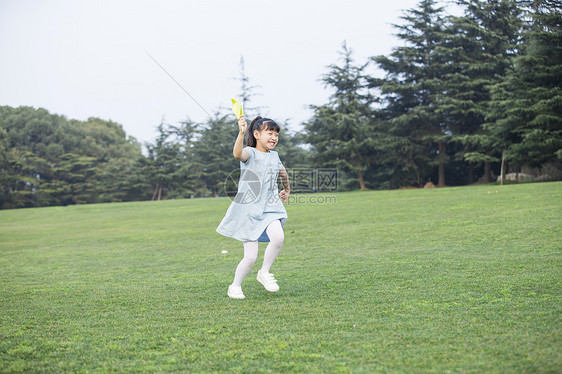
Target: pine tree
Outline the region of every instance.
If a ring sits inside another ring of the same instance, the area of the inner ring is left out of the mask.
[[[368,90],[367,77],[365,71],[367,64],[359,66],[354,65],[351,49],[344,43],[341,51],[342,65],[329,65],[329,72],[322,77],[325,86],[334,89],[328,104],[321,106],[312,106],[314,113],[313,118],[305,124],[306,134],[305,139],[313,148],[316,152],[313,157],[315,164],[319,166],[339,168],[344,171],[357,174],[360,190],[366,190],[364,173],[370,164],[372,142],[370,137],[372,124],[369,115],[370,111],[369,107],[373,100]]]
[[[443,77],[447,89],[440,98],[439,107],[451,129],[453,141],[460,143],[463,147],[456,156],[469,163],[468,183],[474,182],[473,169],[474,164],[485,164],[485,182],[491,182],[491,163],[498,160],[498,154],[492,138],[483,125],[489,110],[491,96],[489,88],[502,80],[511,64],[516,53],[520,28],[520,9],[514,1],[494,0],[484,2],[476,0],[461,0],[457,2],[465,6],[465,14],[460,17],[450,17],[445,47],[450,59],[450,69]]]
[[[158,126],[158,136],[154,144],[146,144],[148,154],[146,158],[140,159],[137,167],[141,168],[141,173],[144,177],[152,192],[151,201],[160,200],[165,198],[174,191],[177,184],[176,175],[182,164],[183,160],[181,152],[181,145],[170,139],[171,132],[170,126],[162,121]]]
[[[493,104],[491,118],[496,120],[489,125],[489,131],[494,134],[497,144],[503,148],[505,156],[513,166],[518,167],[525,165],[540,166],[549,161],[562,160],[562,18],[560,2],[547,0],[535,0],[530,3],[529,16],[524,32],[523,54],[515,59],[513,68],[504,81],[494,87]]]
[[[224,194],[224,186],[230,174],[239,170],[239,162],[232,155],[233,146],[238,132],[238,127],[234,116],[230,114],[226,115],[221,115],[217,112],[214,117],[209,119],[205,125],[197,142],[194,150],[197,160],[198,176],[201,180],[207,191],[201,192],[204,197],[210,194],[214,197],[218,195]]]
[[[200,124],[193,122],[188,118],[180,123],[179,126],[168,125],[168,141],[176,146],[178,166],[174,172],[172,181],[173,185],[173,189],[168,196],[170,198],[181,198],[192,197],[200,195],[203,187],[203,182],[201,181],[200,174],[199,164],[197,159],[196,148],[197,141],[201,134],[200,128]]]
[[[240,83],[240,90],[239,99],[243,105],[246,117],[250,121],[256,116],[261,114],[263,108],[258,106],[258,107],[250,105],[253,97],[257,96],[255,90],[260,86],[252,85],[250,82],[250,77],[246,74],[245,61],[243,55],[240,60],[240,65],[239,76],[238,80]]]
[[[418,185],[422,185],[428,175],[427,166],[438,165],[438,186],[445,186],[445,166],[448,160],[445,150],[445,146],[450,134],[443,117],[436,109],[439,97],[444,91],[441,77],[447,70],[447,56],[443,55],[444,31],[443,8],[438,8],[434,0],[422,0],[417,8],[409,10],[401,17],[405,24],[395,26],[399,31],[397,35],[407,45],[395,48],[389,57],[377,56],[372,58],[377,65],[387,73],[385,79],[374,81],[380,88],[386,104],[383,111],[388,134],[403,138],[403,142],[396,142],[398,157],[396,161],[395,173],[410,173],[410,179]]]

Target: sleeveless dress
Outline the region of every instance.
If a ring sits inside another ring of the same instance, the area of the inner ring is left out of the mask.
[[[277,180],[282,164],[276,151],[261,152],[252,147],[245,147],[249,154],[249,158],[244,162],[240,162],[241,171],[237,194],[228,209],[225,216],[216,230],[220,234],[243,242],[250,241],[270,242],[269,238],[265,231],[268,225],[275,220],[280,220],[283,227],[287,218],[287,213],[278,193]]]

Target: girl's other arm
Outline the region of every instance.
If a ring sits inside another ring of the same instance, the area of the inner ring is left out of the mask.
[[[247,124],[245,118],[241,117],[238,122],[239,132],[234,145],[233,150],[233,156],[237,159],[245,163],[249,157],[249,152],[243,148],[243,141],[245,133],[247,128]]]
[[[283,187],[284,188],[279,194],[280,197],[283,202],[287,202],[289,197],[290,191],[290,183],[289,179],[288,174],[283,165],[279,173]]]

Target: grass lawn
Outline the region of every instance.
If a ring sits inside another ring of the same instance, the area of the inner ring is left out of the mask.
[[[289,204],[285,243],[272,270],[282,290],[269,294],[255,279],[264,246],[260,244],[260,258],[243,284],[246,300],[231,300],[225,295],[242,254],[242,244],[214,232],[231,201],[225,198],[89,205],[0,211],[0,372],[340,372],[344,373],[403,372],[490,372],[505,373],[562,372],[562,183],[531,184],[414,190],[354,192],[317,195],[324,203],[312,203],[310,195],[301,195],[303,201]]]

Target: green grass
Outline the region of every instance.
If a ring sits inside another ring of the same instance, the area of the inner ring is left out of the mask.
[[[273,269],[282,290],[272,295],[254,279],[260,264],[256,264],[243,284],[247,300],[231,300],[225,295],[243,251],[240,243],[214,233],[230,202],[226,199],[203,199],[74,206],[0,211],[0,372],[396,372],[495,372],[499,373],[560,372],[562,365],[562,182],[500,186],[483,186],[424,190],[380,191],[325,194],[336,199],[329,204],[289,203],[285,243]]]

